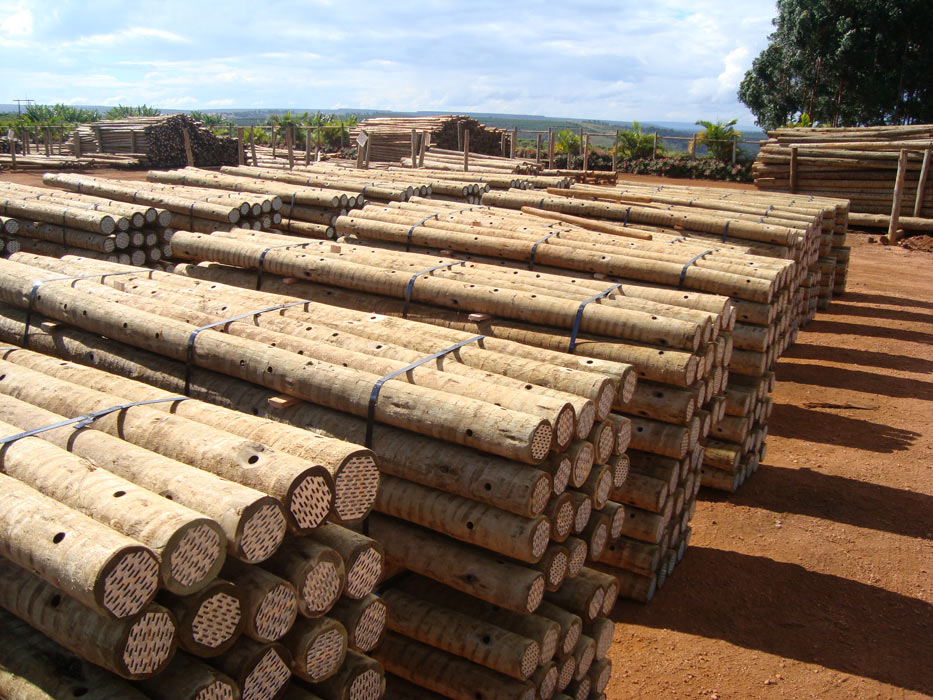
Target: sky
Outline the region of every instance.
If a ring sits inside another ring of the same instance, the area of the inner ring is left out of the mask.
[[[0,0],[0,104],[27,97],[42,103],[151,105],[168,109],[277,108],[308,109],[366,109],[488,112],[627,121],[686,121],[738,118],[740,124],[754,124],[754,118],[735,96],[740,81],[768,40],[776,0],[583,0],[579,2],[395,0],[388,2],[317,0],[226,1]]]

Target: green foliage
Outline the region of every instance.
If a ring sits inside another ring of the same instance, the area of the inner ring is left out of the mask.
[[[695,123],[705,128],[697,137],[697,145],[704,144],[714,159],[722,161],[731,161],[734,138],[741,138],[742,134],[734,129],[738,119],[733,119],[727,123],[720,120],[714,122],[699,120]]]
[[[559,153],[563,153],[567,154],[580,152],[580,139],[578,134],[568,129],[558,131],[555,137],[555,151]]]
[[[800,115],[799,119],[795,122],[789,122],[783,126],[793,128],[809,127],[813,126],[810,117],[808,113],[805,112]]]
[[[300,149],[304,148],[306,134],[310,134],[310,142],[313,148],[325,151],[332,151],[349,144],[349,130],[358,123],[357,115],[348,115],[343,118],[334,114],[325,114],[319,111],[312,115],[306,112],[300,115],[296,115],[289,111],[283,114],[273,115],[266,120],[267,125],[274,126],[278,138],[284,143],[286,136],[287,129],[292,126],[295,130],[295,146]]]
[[[617,163],[618,172],[669,177],[726,181],[749,182],[753,181],[750,162],[746,158],[736,164],[710,158],[696,159],[686,154],[678,154],[652,159],[627,159]]]
[[[774,21],[776,29],[769,37],[770,43],[756,59],[740,85],[738,97],[755,115],[759,126],[770,129],[799,120],[805,112],[814,123],[838,126],[895,124],[933,121],[933,43],[926,37],[933,20],[933,4],[928,0],[778,0],[778,15]]]
[[[189,116],[195,121],[200,122],[207,128],[233,124],[232,120],[226,119],[223,114],[202,112],[198,110],[194,110],[189,113]]]
[[[27,125],[36,125],[69,124],[89,122],[99,120],[101,115],[98,111],[78,108],[69,105],[57,104],[53,106],[34,104],[28,106],[18,118],[21,123]]]
[[[104,116],[104,119],[121,119],[129,117],[142,116],[160,116],[161,110],[148,106],[144,104],[139,106],[134,107],[119,105],[110,108]]]
[[[633,120],[631,129],[626,129],[619,132],[615,146],[619,157],[628,158],[651,158],[654,152],[654,135],[643,131],[641,124]],[[659,153],[662,149],[659,140],[658,147]]]

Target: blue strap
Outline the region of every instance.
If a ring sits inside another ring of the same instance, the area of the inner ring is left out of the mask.
[[[54,278],[34,281],[33,285],[28,294],[28,301],[24,328],[22,340],[22,348],[28,347],[28,335],[34,311],[34,306],[39,288],[45,284],[50,282],[63,281],[75,281],[100,278],[101,282],[105,277],[135,274],[148,274],[150,270],[140,269],[131,271],[103,273],[88,275]]]
[[[606,296],[621,287],[623,283],[617,283],[584,301],[580,305],[577,310],[572,328],[568,353],[574,353],[575,348],[584,310],[587,305]]]
[[[686,274],[689,267],[699,260],[712,253],[717,251],[719,249],[710,249],[694,257],[683,266],[679,280],[678,287],[682,287],[684,283]]]
[[[727,240],[727,238],[731,221],[732,220],[727,220],[725,224],[725,226],[722,237],[722,241],[724,244]]]
[[[485,335],[477,335],[447,348],[408,365],[378,379],[372,389],[368,404],[367,417],[367,424],[364,445],[371,448],[373,434],[375,406],[383,386],[386,382],[410,371],[424,364],[445,356],[467,345],[484,339]]]
[[[405,250],[409,253],[412,242],[412,237],[414,232],[416,228],[422,225],[432,218],[438,219],[439,215],[437,212],[424,218],[410,227],[407,234]]]
[[[59,428],[74,425],[76,429],[84,428],[99,418],[112,413],[133,407],[161,403],[187,400],[186,396],[172,396],[168,397],[126,403],[110,407],[45,426],[13,435],[0,438],[0,445],[8,444],[21,439]]]
[[[190,395],[190,387],[191,369],[193,362],[193,354],[196,337],[203,331],[225,325],[246,318],[251,318],[265,313],[284,309],[296,306],[308,304],[308,301],[296,301],[269,307],[249,312],[214,322],[194,329],[189,335],[186,346],[186,351],[185,384],[184,391],[185,395]]]
[[[302,243],[296,243],[276,245],[267,247],[261,251],[260,257],[258,262],[256,284],[255,288],[257,291],[261,289],[262,280],[264,268],[264,263],[267,253],[272,250],[299,247],[305,247],[312,244],[314,242],[306,242]]]
[[[530,254],[529,265],[529,269],[532,270],[534,269],[534,261],[536,253],[538,247],[541,243],[545,242],[551,238],[559,235],[563,231],[556,231],[540,239],[533,244]]]
[[[669,241],[669,244],[673,244],[679,241],[683,240],[687,240],[689,238],[686,236],[682,236],[673,239]]]
[[[629,217],[631,210],[631,206],[628,206],[626,210],[623,222],[623,227],[626,227],[628,222]]]
[[[411,277],[406,287],[403,310],[402,317],[407,318],[409,308],[414,285],[417,278],[421,276],[438,270],[450,268],[459,265],[465,264],[468,261],[459,260],[454,262],[441,264],[417,273]]]

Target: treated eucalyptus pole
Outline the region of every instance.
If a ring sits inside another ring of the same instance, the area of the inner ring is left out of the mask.
[[[791,146],[790,152],[791,150],[789,169],[789,187],[791,193],[796,193],[798,184],[799,174],[798,146]]]
[[[585,173],[588,169],[588,163],[590,144],[590,135],[586,134],[584,137],[583,150],[583,162],[582,167]]]
[[[513,127],[511,138],[510,149],[510,155],[511,159],[515,159],[517,156],[517,149],[518,131],[517,127]]]
[[[463,168],[464,172],[468,172],[469,168],[469,161],[470,139],[470,131],[466,128],[463,133]]]
[[[189,167],[195,167],[195,161],[191,144],[189,132],[187,128],[183,128],[182,131],[186,156],[186,162]]]
[[[917,189],[913,214],[914,217],[920,217],[923,209],[923,203],[930,166],[931,156],[931,149],[927,148],[924,152],[921,170],[918,180]]]
[[[535,154],[535,163],[540,164],[541,155],[542,133],[539,132],[537,135],[536,149]]]
[[[311,161],[310,159],[311,143],[311,132],[310,128],[305,128],[305,149],[304,162],[305,166],[309,166]]]
[[[417,159],[417,131],[413,128],[410,132],[411,136],[410,137],[411,141],[410,146],[411,167],[414,169],[416,167]]]
[[[245,165],[245,159],[244,146],[243,139],[244,131],[243,127],[237,127],[237,149],[238,165]]]
[[[548,165],[549,168],[554,168],[554,145],[555,147],[553,128],[549,126],[548,131],[548,151],[547,155]]]
[[[652,159],[653,160],[657,158],[658,140],[658,132],[656,131],[653,136]]]
[[[290,170],[294,168],[294,143],[295,129],[294,125],[291,124],[286,127],[286,139],[288,159],[288,165]]]
[[[618,148],[620,136],[620,130],[617,130],[615,139],[612,146],[612,151],[611,155],[612,161],[612,169],[613,173],[618,172],[617,162],[618,156]]]
[[[897,243],[898,237],[898,226],[905,183],[908,158],[908,150],[902,149],[899,156],[897,173],[896,178],[893,196],[892,208],[888,232],[888,239],[891,244]]]

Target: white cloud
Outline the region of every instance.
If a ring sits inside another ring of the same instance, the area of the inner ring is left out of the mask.
[[[0,34],[5,35],[14,40],[24,38],[30,36],[33,32],[34,24],[32,11],[21,2],[10,13],[5,15],[0,22]]]
[[[106,48],[119,43],[132,42],[147,39],[153,39],[175,43],[191,43],[190,39],[168,31],[153,28],[141,27],[132,27],[107,33],[84,36],[64,44],[63,48],[73,47]]]

